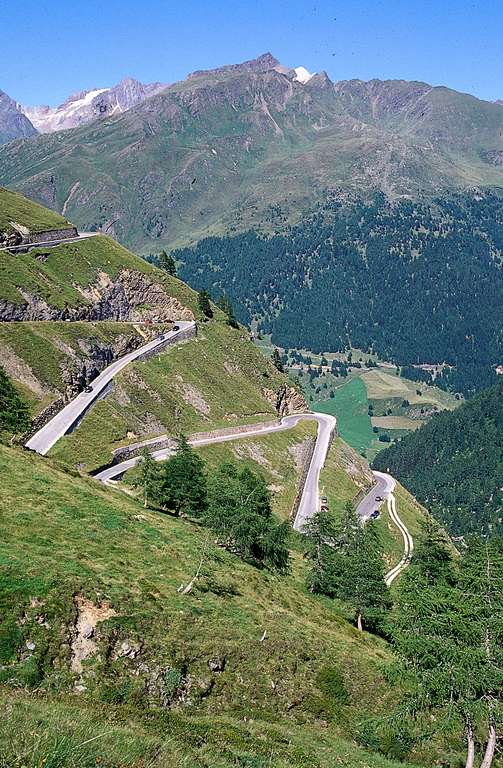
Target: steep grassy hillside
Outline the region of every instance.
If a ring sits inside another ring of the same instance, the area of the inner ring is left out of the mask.
[[[53,211],[38,204],[11,190],[0,187],[0,241],[3,235],[9,235],[15,231],[13,224],[20,224],[32,233],[63,228],[71,226],[65,218]]]
[[[32,414],[36,415],[41,409],[60,396],[70,397],[77,394],[83,383],[93,378],[97,372],[115,357],[143,344],[153,334],[158,334],[163,326],[149,327],[138,324],[105,321],[92,322],[37,321],[32,322],[0,323],[0,348],[3,366],[30,405]]]
[[[33,249],[29,253],[13,255],[7,252],[0,253],[0,298],[18,307],[23,307],[27,301],[27,294],[38,296],[54,312],[47,317],[35,317],[36,309],[32,311],[32,316],[15,319],[59,319],[53,315],[65,312],[67,316],[77,319],[98,302],[112,285],[123,273],[132,272],[140,275],[163,291],[166,295],[176,299],[185,307],[196,310],[196,295],[183,283],[139,258],[107,236],[99,236],[47,249]],[[156,308],[140,303],[139,295],[136,319],[149,316],[149,309]],[[131,319],[126,317],[113,319]],[[93,319],[103,319],[98,316]]]
[[[283,407],[287,408],[289,399],[294,398],[301,407],[303,400],[287,381],[249,340],[246,331],[229,328],[220,312],[213,320],[199,326],[197,339],[170,348],[155,358],[130,365],[115,378],[111,393],[92,408],[76,431],[64,437],[51,451],[54,456],[83,467],[88,471],[110,462],[112,449],[136,440],[166,433],[173,435],[233,426],[274,419],[279,415],[276,408],[277,394],[285,386],[286,400]]]
[[[140,438],[234,426],[273,418],[288,411],[306,408],[302,397],[250,341],[244,328],[230,328],[225,314],[215,307],[213,320],[205,323],[195,292],[181,281],[136,256],[108,237],[100,236],[48,249],[37,248],[25,254],[0,253],[0,318],[0,348],[5,370],[31,404],[33,416],[53,401],[66,402],[80,392],[108,363],[161,333],[176,320],[196,318],[199,322],[198,338],[182,346],[170,348],[153,359],[130,366],[115,380],[112,393],[95,405],[76,432],[59,443],[54,450],[55,455],[88,470],[112,460],[112,449]]]
[[[107,766],[182,766],[248,765],[267,766],[392,766],[382,757],[362,752],[352,739],[368,739],[368,717],[392,709],[394,698],[401,694],[382,677],[392,658],[383,640],[355,631],[335,604],[307,593],[303,585],[305,563],[294,551],[292,574],[284,577],[257,570],[215,546],[198,525],[147,510],[126,495],[103,488],[95,481],[65,474],[48,461],[15,449],[0,447],[3,483],[1,612],[3,617],[0,643],[3,710],[0,741],[4,765],[36,765],[51,760],[62,768],[95,765],[104,760]],[[193,591],[183,596],[177,589],[195,574],[202,555],[204,567]],[[401,747],[392,737],[385,750],[398,754]],[[100,737],[85,749],[82,743],[95,736]]]
[[[377,469],[389,469],[453,534],[460,535],[476,532],[501,532],[503,501],[501,483],[503,464],[503,381],[482,392],[452,413],[444,412],[434,417],[429,423],[413,434],[409,435],[376,457],[374,463]]]

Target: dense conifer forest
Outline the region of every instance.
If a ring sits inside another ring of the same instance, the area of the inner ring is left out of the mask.
[[[376,469],[389,471],[409,489],[454,534],[503,532],[502,512],[503,498],[503,381],[479,394],[453,412],[445,411],[436,415],[421,429],[404,437],[398,442],[376,456],[374,463]]]
[[[172,253],[181,266],[180,275],[198,289],[207,289],[215,298],[226,291],[233,301],[238,319],[250,323],[255,318],[262,333],[272,333],[273,343],[286,348],[306,348],[318,352],[340,350],[352,345],[402,365],[448,362],[437,385],[468,394],[495,382],[494,366],[503,361],[503,337],[501,333],[501,307],[503,303],[503,197],[496,193],[477,193],[421,203],[404,200],[391,203],[380,193],[367,202],[342,203],[334,197],[307,218],[271,238],[249,231],[228,237],[204,239],[192,248],[181,249]]]

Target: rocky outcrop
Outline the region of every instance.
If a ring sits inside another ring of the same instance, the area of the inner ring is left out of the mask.
[[[75,595],[74,602],[77,615],[72,635],[71,649],[72,653],[71,664],[71,671],[79,675],[82,674],[84,662],[97,653],[98,647],[94,638],[97,625],[117,615],[109,602],[105,601],[100,605],[96,605],[90,600],[81,595]]]
[[[264,389],[263,393],[265,397],[274,407],[279,417],[309,410],[309,408],[302,393],[294,387],[283,383],[276,391],[269,389]]]
[[[93,90],[78,92],[72,95],[62,104],[55,108],[44,105],[35,107],[25,106],[20,107],[21,112],[29,118],[35,127],[42,133],[48,133],[78,127],[94,120],[123,112],[140,103],[149,97],[164,89],[166,85],[159,83],[144,84],[132,78],[124,78],[121,82],[111,88],[98,88]]]
[[[0,89],[0,144],[6,143],[19,138],[26,138],[37,135],[38,132],[30,121],[18,108],[16,102]]]
[[[100,320],[170,322],[177,320],[194,320],[193,312],[182,305],[178,299],[167,294],[161,285],[152,281],[143,273],[125,269],[114,280],[106,272],[100,272],[97,281],[91,286],[73,286],[82,294],[82,304],[77,306],[67,306],[63,308],[52,307],[43,299],[23,289],[18,289],[25,302],[18,304],[4,299],[0,300],[0,321],[78,320],[95,321]]]
[[[15,222],[11,222],[14,231],[9,232],[0,232],[0,247],[16,248],[16,252],[27,250],[21,247],[24,245],[31,246],[38,243],[45,243],[74,238],[78,236],[78,232],[74,225],[59,229],[46,230],[38,232],[32,232],[26,227]]]
[[[121,335],[109,345],[96,340],[80,340],[79,345],[84,357],[73,356],[67,364],[62,368],[62,378],[65,386],[64,397],[65,403],[69,401],[84,389],[86,385],[90,382],[113,361],[135,350],[145,342],[141,337],[133,335]]]

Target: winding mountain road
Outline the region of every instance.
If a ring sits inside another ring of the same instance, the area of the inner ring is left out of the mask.
[[[184,337],[188,329],[195,328],[195,321],[178,321],[175,330],[168,332],[115,361],[102,371],[92,383],[92,390],[78,395],[27,441],[26,446],[44,456],[58,440],[76,426],[117,374],[130,363],[172,343],[180,336]],[[306,522],[320,508],[319,487],[320,473],[324,465],[336,427],[336,418],[328,414],[307,412],[285,416],[279,421],[257,427],[250,425],[249,429],[233,434],[215,434],[211,437],[190,440],[195,447],[269,434],[290,429],[303,420],[312,420],[318,423],[317,439],[306,476],[301,498],[293,526],[295,530],[301,532]],[[371,490],[358,505],[357,512],[363,521],[369,519],[371,513],[381,502],[376,502],[376,495],[386,499],[391,518],[401,532],[404,540],[405,552],[401,560],[386,576],[386,584],[390,584],[408,564],[413,548],[412,538],[398,515],[393,491],[396,483],[390,475],[374,472],[376,483]],[[96,479],[106,483],[119,477],[137,464],[141,458],[137,456],[107,468],[95,475]],[[173,454],[173,448],[162,448],[151,453],[157,462],[167,458]]]
[[[404,544],[404,553],[400,561],[386,574],[385,579],[387,586],[390,586],[397,577],[408,565],[412,556],[414,545],[412,537],[407,528],[399,516],[397,510],[396,503],[396,499],[393,492],[396,485],[395,479],[389,474],[376,471],[373,471],[376,483],[360,503],[357,508],[357,513],[363,521],[370,519],[371,514],[374,510],[379,509],[384,500],[387,502],[388,510],[391,519],[401,533]],[[382,501],[377,501],[379,497]]]
[[[315,420],[318,424],[318,431],[315,447],[306,478],[302,496],[293,526],[295,530],[301,531],[306,521],[319,507],[319,477],[325,461],[330,445],[331,437],[336,427],[336,418],[327,414],[305,412],[284,417],[278,422],[272,421],[270,425],[262,426],[258,429],[250,425],[250,429],[241,433],[217,435],[207,438],[189,440],[192,446],[196,447],[253,437],[289,430],[302,420]],[[140,457],[136,456],[110,467],[96,474],[95,477],[103,482],[109,481],[119,477],[138,463]],[[173,454],[173,448],[164,448],[152,452],[153,458],[157,461],[164,460]]]
[[[105,388],[120,371],[130,363],[148,354],[157,349],[161,349],[169,344],[178,337],[183,336],[185,332],[196,325],[194,321],[178,321],[176,330],[169,331],[113,362],[98,375],[92,382],[92,388],[90,392],[83,391],[78,395],[27,441],[26,446],[44,456],[56,442],[74,426],[78,423],[85,413],[94,403]]]

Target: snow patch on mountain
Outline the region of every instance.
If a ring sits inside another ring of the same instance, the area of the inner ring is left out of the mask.
[[[153,95],[164,89],[166,85],[160,83],[144,84],[132,78],[127,78],[111,88],[97,88],[74,94],[58,107],[40,106],[33,107],[22,106],[18,107],[30,120],[35,127],[42,133],[47,133],[74,128],[100,118],[123,112]]]
[[[315,73],[310,73],[303,65],[298,67],[294,68],[295,76],[295,80],[303,84],[305,84],[313,77]]]

